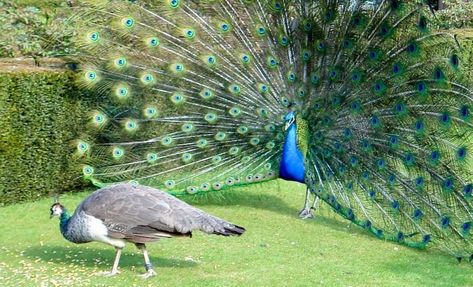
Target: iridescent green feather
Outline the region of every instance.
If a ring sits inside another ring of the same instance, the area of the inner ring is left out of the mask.
[[[307,154],[309,146],[309,130],[307,121],[303,119],[301,115],[296,115],[296,127],[297,145],[298,147],[301,151],[304,158]]]
[[[464,83],[463,64],[455,36],[432,28],[433,17],[423,1],[385,0],[374,6],[373,1],[179,1],[173,0],[134,4],[123,1],[93,1],[81,7],[73,23],[77,28],[77,44],[82,49],[78,81],[98,91],[102,105],[91,113],[86,135],[74,143],[77,157],[83,158],[82,174],[96,185],[133,180],[161,188],[175,194],[198,194],[277,178],[284,140],[283,117],[294,108],[297,116],[297,145],[305,157],[306,185],[337,213],[377,237],[417,247],[438,246],[460,258],[473,255],[473,245],[470,234],[473,220],[473,175],[468,165],[473,147],[471,143],[473,95],[470,83]]]

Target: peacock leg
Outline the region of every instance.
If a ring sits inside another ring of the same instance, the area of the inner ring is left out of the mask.
[[[139,243],[135,243],[136,247],[142,251],[144,258],[145,263],[146,273],[139,275],[143,278],[146,279],[157,274],[153,269],[153,267],[150,261],[147,250],[145,244]]]
[[[308,187],[306,190],[306,194],[305,199],[304,208],[300,211],[299,216],[302,219],[310,219],[314,217],[314,216],[309,205],[309,201],[311,192],[310,191]]]
[[[316,209],[318,205],[319,199],[321,199],[317,196],[315,196],[314,199],[311,209],[312,210],[316,210]]]
[[[99,272],[98,275],[108,276],[107,277],[113,276],[119,273],[118,266],[122,250],[122,248],[115,247],[116,249],[115,259],[113,265],[112,270],[110,271],[103,272]]]

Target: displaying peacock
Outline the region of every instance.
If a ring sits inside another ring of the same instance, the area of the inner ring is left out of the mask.
[[[58,216],[60,220],[60,231],[65,238],[74,243],[85,243],[96,241],[105,243],[114,246],[116,250],[115,259],[111,271],[102,273],[107,276],[112,276],[119,273],[118,266],[122,250],[127,242],[133,242],[143,253],[146,271],[141,277],[147,278],[156,275],[149,257],[145,244],[165,238],[180,237],[192,237],[192,231],[199,230],[206,233],[227,236],[239,236],[245,232],[244,228],[227,222],[221,219],[208,214],[162,191],[150,187],[134,184],[122,183],[105,187],[94,192],[80,203],[72,216],[68,212],[64,206],[57,202],[52,205],[50,211],[50,217]]]
[[[378,237],[421,248],[430,245],[439,246],[459,258],[472,256],[473,250],[470,234],[473,217],[470,163],[473,94],[462,75],[458,41],[454,35],[432,29],[430,23],[436,17],[423,1],[382,0],[377,4],[363,0],[265,1],[238,0],[208,1],[171,1],[94,1],[81,7],[73,20],[78,30],[77,42],[82,51],[80,57],[80,81],[100,92],[100,107],[90,113],[91,121],[77,145],[77,156],[84,160],[83,174],[98,186],[131,180],[161,188],[175,194],[198,193],[278,178],[305,183],[308,189],[303,217],[310,216],[309,193],[329,204],[335,212]]]

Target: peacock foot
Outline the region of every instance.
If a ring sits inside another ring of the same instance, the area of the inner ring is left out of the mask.
[[[311,209],[307,208],[304,208],[304,209],[300,211],[299,216],[302,219],[313,219],[314,217],[314,216]]]
[[[116,275],[120,273],[120,271],[116,270],[112,270],[110,271],[105,271],[96,273],[95,275],[103,276],[107,277],[111,277]]]
[[[157,275],[157,274],[153,269],[149,269],[147,272],[141,275],[138,275],[144,279],[148,279],[150,277]]]

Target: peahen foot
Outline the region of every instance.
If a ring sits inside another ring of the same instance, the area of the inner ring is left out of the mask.
[[[114,276],[120,273],[119,269],[118,271],[118,266],[122,250],[122,248],[120,247],[116,247],[116,251],[115,258],[111,271],[99,272],[95,274],[108,277],[110,277]]]
[[[148,279],[150,277],[157,275],[157,274],[153,269],[149,269],[146,273],[140,275],[138,275],[144,279]]]
[[[309,208],[305,208],[300,211],[299,216],[302,219],[313,219],[314,217],[312,210]]]
[[[150,261],[147,250],[145,244],[141,243],[135,243],[136,247],[142,251],[144,258],[145,263],[146,273],[145,273],[139,276],[143,278],[144,279],[146,279],[157,274],[153,269],[153,267]]]

